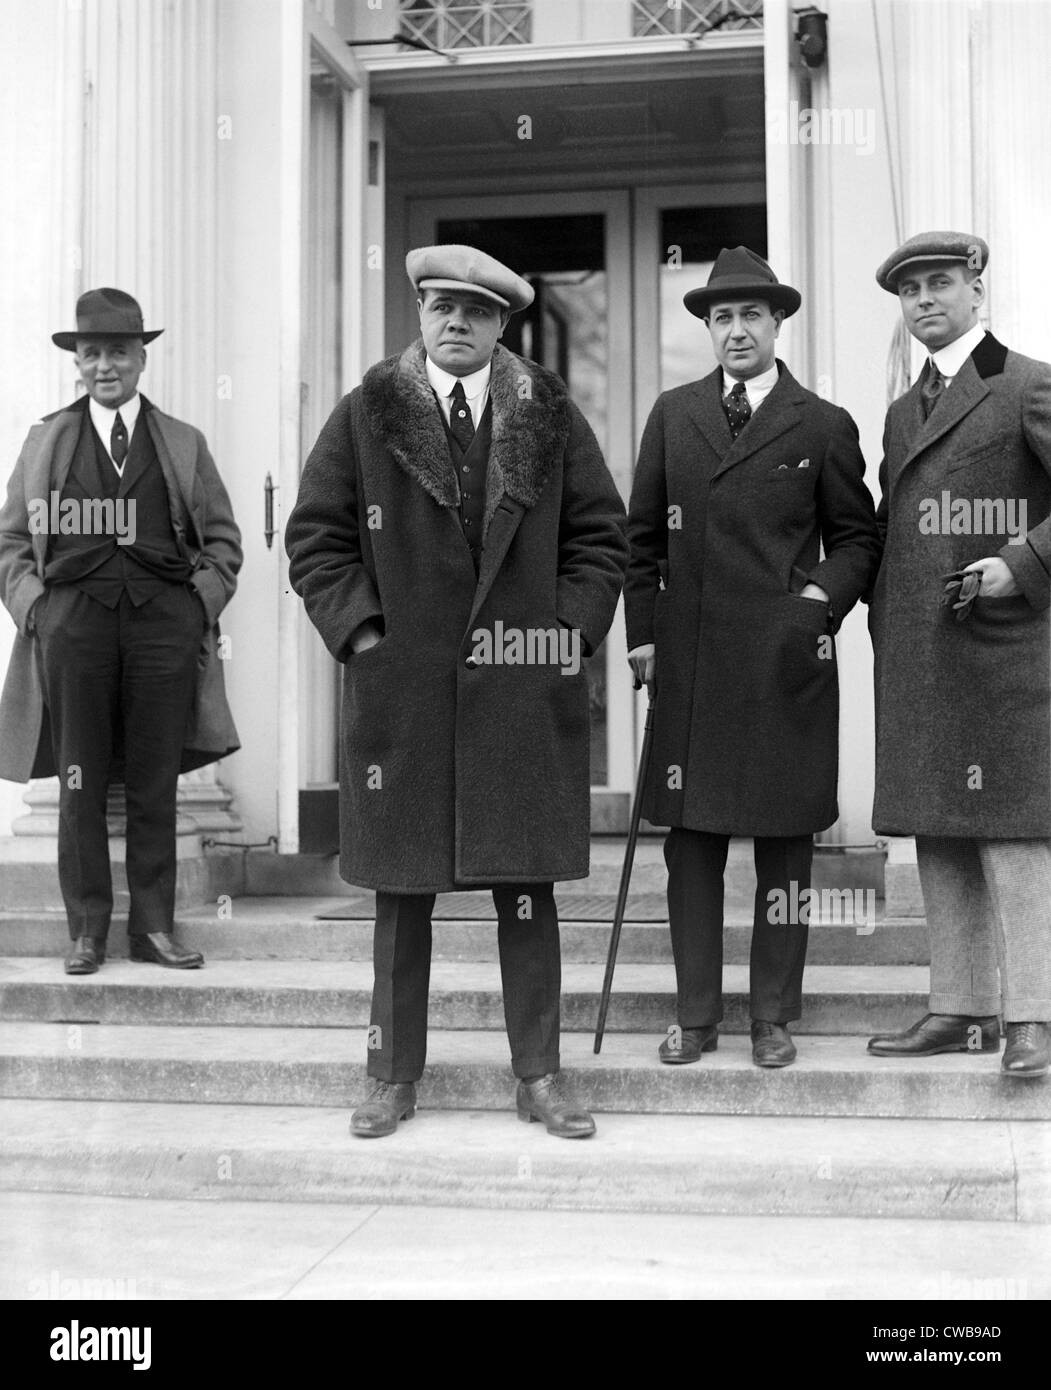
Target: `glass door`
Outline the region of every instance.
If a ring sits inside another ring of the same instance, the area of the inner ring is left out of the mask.
[[[420,200],[409,205],[409,244],[460,243],[476,246],[509,265],[531,283],[537,295],[528,311],[513,316],[502,341],[512,350],[558,373],[593,429],[626,503],[635,454],[632,427],[631,267],[628,194],[624,192],[589,193]],[[592,707],[592,817],[594,830],[623,828],[625,798],[634,777],[634,701],[628,679],[622,615],[619,611],[608,639],[587,663]]]

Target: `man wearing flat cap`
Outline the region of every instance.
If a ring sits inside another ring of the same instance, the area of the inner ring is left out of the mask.
[[[762,1067],[786,1067],[797,1053],[787,1025],[800,1017],[814,833],[837,818],[838,690],[834,633],[872,580],[878,558],[878,538],[855,425],[847,413],[800,386],[774,352],[781,323],[801,306],[798,291],[778,282],[767,262],[744,246],[719,252],[706,287],[687,293],[685,307],[707,323],[719,366],[707,378],[661,394],[651,412],[642,441],[629,509],[631,556],[625,591],[629,659],[636,677],[655,690],[653,747],[642,812],[655,824],[671,827],[665,845],[670,926],[677,981],[677,1018],[658,1054],[668,1064],[692,1063],[716,1048],[722,1009],[723,875],[731,836],[753,837],[757,884],[751,952],[750,1007],[753,1062]]]
[[[76,330],[53,334],[55,345],[73,354],[86,394],[32,426],[12,476],[0,517],[0,596],[18,629],[0,707],[0,777],[20,781],[59,774],[58,871],[71,940],[64,970],[71,975],[93,974],[104,961],[113,903],[106,811],[108,785],[122,781],[126,792],[130,959],[176,968],[199,968],[204,959],[172,938],[176,880],[176,797],[178,774],[217,759],[238,748],[218,655],[218,616],[234,592],[242,551],[228,496],[200,431],[160,411],[137,390],[149,343],[163,330],[145,330],[138,302],[119,289],[99,288],[79,297]]]
[[[413,1113],[425,1059],[432,909],[437,892],[491,886],[497,915],[504,1009],[520,1120],[541,1120],[559,1138],[593,1134],[593,1119],[564,1087],[559,1058],[560,945],[552,883],[586,876],[589,870],[589,701],[582,658],[599,647],[613,619],[627,556],[624,509],[593,434],[558,377],[498,344],[510,314],[532,302],[532,287],[504,265],[470,246],[444,245],[410,251],[405,264],[416,294],[422,339],[372,369],[332,413],[304,467],[297,502],[286,529],[291,581],[332,655],[344,668],[341,728],[341,872],[346,881],[376,890],[375,979],[367,1060],[371,1091],[352,1117],[351,1132],[364,1137],[387,1135]]]
[[[888,409],[878,517],[885,546],[870,613],[876,660],[876,778],[873,823],[877,833],[915,837],[931,954],[930,1012],[906,1031],[871,1038],[868,1051],[884,1057],[920,1057],[952,1051],[999,1053],[1001,1013],[1007,1030],[1001,1073],[1023,1081],[1048,1075],[1051,1059],[1051,625],[1051,366],[1006,349],[980,322],[988,248],[980,237],[960,232],[927,232],[910,239],[885,261],[875,277],[883,289],[897,296],[907,328],[930,354],[917,383]]]

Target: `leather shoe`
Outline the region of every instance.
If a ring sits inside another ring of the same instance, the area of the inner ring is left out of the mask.
[[[659,1047],[658,1054],[661,1062],[669,1064],[686,1064],[698,1061],[702,1053],[718,1050],[718,1025],[713,1024],[700,1027],[685,1027],[669,1029],[668,1035]]]
[[[164,932],[143,934],[129,934],[129,958],[134,961],[156,964],[171,968],[187,969],[200,968],[204,963],[204,957],[200,952],[188,950],[175,943],[170,933]]]
[[[869,1039],[867,1051],[872,1055],[895,1057],[919,1057],[951,1052],[998,1052],[1000,1046],[998,1017],[994,1016],[977,1017],[933,1014],[927,1014],[907,1030],[897,1033],[877,1035]],[[980,1029],[980,1046],[975,1045],[978,1039],[975,1028]]]
[[[1007,1042],[1001,1065],[1002,1072],[1007,1075],[1024,1079],[1038,1078],[1048,1074],[1051,1069],[1051,1048],[1049,1044],[1049,1027],[1045,1022],[1007,1022],[1006,1027]]]
[[[416,1096],[415,1084],[377,1081],[364,1102],[352,1114],[349,1132],[360,1137],[381,1137],[394,1133],[400,1120],[412,1118],[415,1114]]]
[[[549,1134],[566,1138],[587,1138],[595,1133],[596,1127],[591,1114],[568,1095],[561,1071],[527,1081],[520,1080],[517,1087],[516,1102],[518,1119],[527,1123],[538,1121],[544,1123]]]
[[[797,1055],[797,1049],[790,1036],[786,1025],[762,1020],[753,1020],[751,1024],[751,1037],[754,1063],[760,1067],[775,1068],[785,1067],[793,1062]]]
[[[73,940],[64,962],[65,973],[71,975],[84,975],[96,973],[105,960],[105,939],[84,935]]]

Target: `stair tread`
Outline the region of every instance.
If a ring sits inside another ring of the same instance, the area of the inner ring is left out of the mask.
[[[110,958],[97,975],[73,978],[63,975],[59,957],[0,957],[0,989],[7,985],[61,986],[70,991],[139,989],[162,990],[192,989],[241,990],[372,991],[373,966],[369,961],[257,960],[208,960],[203,970],[177,971],[145,966],[122,958]],[[901,965],[808,965],[803,981],[806,994],[918,993],[926,996],[930,984],[927,966]],[[434,960],[431,967],[431,992],[501,991],[500,969],[497,962],[453,962]],[[626,961],[616,966],[613,994],[636,993],[674,994],[675,982],[670,962],[642,964]],[[562,993],[600,994],[603,976],[602,964],[563,962]],[[723,969],[723,992],[736,993],[748,991],[748,966],[728,964]]]
[[[179,1026],[176,1056],[171,1026],[148,1025],[0,1022],[0,1057],[59,1057],[75,1062],[88,1058],[115,1059],[128,1064],[161,1061],[169,1065],[222,1062],[337,1065],[361,1062],[363,1028]],[[769,1073],[753,1067],[748,1037],[721,1035],[719,1049],[695,1066],[671,1068],[659,1063],[651,1035],[607,1034],[600,1056],[593,1055],[591,1037],[586,1034],[563,1034],[561,1049],[563,1065],[586,1072],[599,1070],[694,1077],[744,1069],[773,1084],[802,1072],[871,1075],[963,1075],[973,1080],[982,1066],[998,1081],[998,1059],[990,1054],[978,1059],[967,1054],[948,1054],[908,1061],[869,1056],[861,1036],[812,1036],[799,1039],[800,1057],[794,1068]],[[510,1071],[506,1039],[491,1031],[431,1030],[428,1041],[428,1066],[504,1066]],[[69,1029],[78,1028],[76,1047],[71,1047]]]
[[[218,918],[216,902],[182,908],[176,912],[176,923],[205,925],[220,931],[229,923],[240,925],[262,925],[306,923],[313,925],[338,925],[341,919],[349,926],[369,922],[368,918],[327,919],[318,917],[317,913],[340,907],[346,900],[330,895],[316,897],[250,896],[233,898],[229,905],[230,916]],[[40,907],[0,911],[0,926],[32,920],[53,923],[65,929],[65,913],[62,909]],[[882,902],[877,902],[876,927],[922,927],[923,919],[919,917],[885,917]],[[570,915],[563,915],[562,921],[608,933],[613,913],[612,905],[608,920],[585,919],[578,922]],[[456,926],[484,925],[485,919],[471,918],[435,920],[435,930]],[[751,927],[752,912],[743,913],[729,910],[726,921],[727,927]],[[645,927],[657,931],[667,931],[667,921],[635,921],[631,916],[631,897],[625,921],[639,928]],[[856,930],[850,924],[813,920],[811,930]],[[126,920],[126,914],[114,913],[114,922]]]

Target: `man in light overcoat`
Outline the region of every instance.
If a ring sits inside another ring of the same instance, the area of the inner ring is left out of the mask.
[[[32,426],[11,477],[0,517],[0,596],[18,629],[0,705],[0,776],[17,782],[59,774],[58,872],[71,938],[66,974],[93,974],[104,961],[113,903],[106,810],[108,784],[123,781],[126,796],[130,958],[179,969],[200,967],[204,958],[172,938],[176,880],[176,795],[179,774],[223,757],[239,747],[224,688],[217,619],[234,591],[243,553],[229,498],[200,430],[162,412],[137,390],[149,343],[163,330],[144,330],[140,305],[120,289],[100,288],[79,297],[76,329],[52,335],[56,346],[74,353],[86,394]]]
[[[570,1096],[561,1075],[559,1047],[560,947],[553,883],[589,874],[589,696],[583,658],[598,649],[614,617],[627,557],[623,506],[591,429],[557,376],[498,344],[511,313],[531,303],[533,288],[510,269],[472,247],[446,245],[414,250],[405,263],[417,296],[422,338],[374,368],[333,411],[304,467],[297,502],[286,529],[291,581],[333,657],[344,666],[340,743],[341,872],[346,881],[376,890],[375,977],[367,1066],[371,1092],[352,1117],[352,1132],[365,1138],[387,1135],[412,1114],[425,1062],[432,909],[437,892],[491,886],[496,907],[504,1006],[520,1118],[541,1120],[559,1138],[593,1134],[592,1116]]]
[[[637,678],[655,686],[653,753],[643,807],[649,821],[671,828],[665,844],[670,925],[677,980],[677,1023],[658,1052],[666,1063],[690,1063],[716,1047],[722,1010],[723,874],[731,836],[753,837],[757,882],[751,952],[750,1012],[753,1059],[758,1066],[785,1067],[797,1056],[787,1025],[801,1016],[814,834],[837,818],[838,684],[834,633],[873,579],[879,544],[855,426],[848,413],[800,386],[774,352],[781,321],[801,305],[797,290],[778,282],[767,262],[745,247],[720,252],[707,285],[685,295],[686,309],[707,321],[719,366],[709,376],[659,396],[644,432],[629,509],[630,563],[625,592],[629,657]]]
[[[886,542],[872,605],[877,733],[874,826],[878,833],[915,837],[931,953],[930,1012],[903,1033],[876,1036],[868,1046],[877,1056],[920,1057],[945,1052],[999,1052],[1001,1013],[1008,1036],[1000,1070],[1009,1078],[1030,1079],[1048,1075],[1051,1008],[1051,449],[1051,365],[1008,350],[980,322],[988,248],[980,237],[958,232],[927,232],[906,241],[879,268],[876,281],[899,299],[905,324],[930,355],[920,378],[887,412],[878,517]]]

